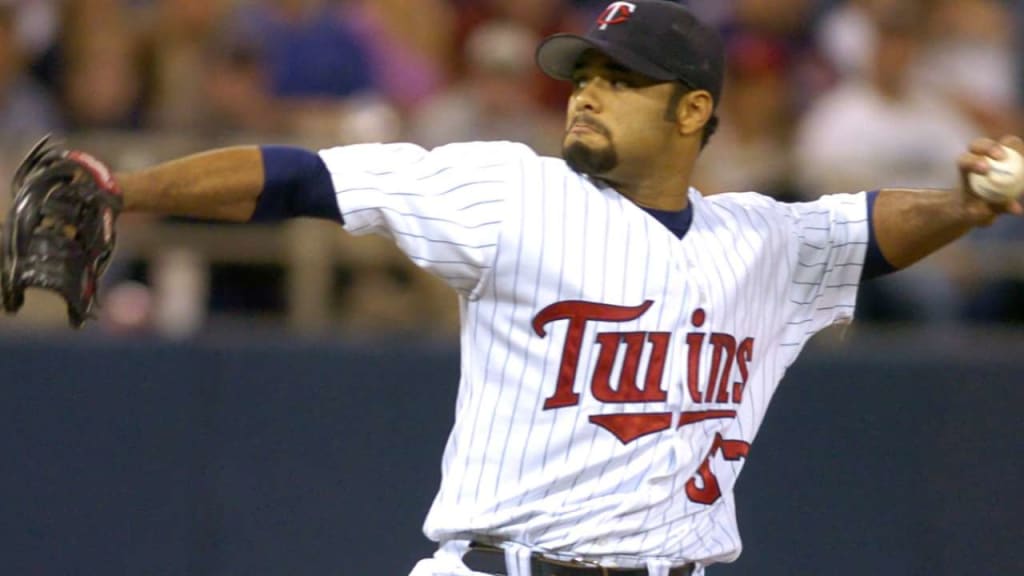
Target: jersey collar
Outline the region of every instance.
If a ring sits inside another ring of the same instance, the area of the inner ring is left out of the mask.
[[[678,238],[682,239],[690,228],[693,220],[693,202],[691,201],[684,210],[676,211],[668,211],[658,210],[641,206],[640,207],[664,226]]]

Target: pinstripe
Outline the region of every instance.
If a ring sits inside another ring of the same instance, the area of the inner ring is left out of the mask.
[[[762,263],[760,271],[770,278],[772,271],[780,269],[777,256],[781,253],[785,254],[788,263],[788,253],[785,249],[785,243],[779,246],[780,235],[784,233],[780,226],[771,226],[764,215],[756,211],[751,211],[750,216],[751,222],[756,229],[767,230],[765,252],[768,256]],[[759,397],[755,395],[751,395],[749,402],[755,414],[761,414],[767,407],[767,398],[763,408],[758,408],[757,404]],[[783,296],[774,290],[768,302],[782,302]],[[769,353],[766,357],[766,364],[775,358]],[[781,306],[769,306],[768,309],[775,310],[781,308]],[[759,220],[760,224],[754,223],[755,217]],[[769,278],[766,284],[773,285]],[[770,375],[776,372],[765,370]]]
[[[628,271],[630,248],[632,237],[632,231],[630,225],[630,221],[626,220],[624,224],[626,232],[625,233],[626,238],[622,269],[628,272],[622,275],[620,300],[624,302],[632,302],[633,300],[628,293],[630,275]],[[597,474],[599,482],[604,479],[606,473],[613,460],[612,458],[607,458],[604,462]],[[625,464],[619,463],[619,467],[623,468],[620,472],[624,478],[625,471],[629,469],[629,464],[635,452],[631,452],[629,455]],[[627,409],[625,405],[620,405],[611,409],[618,413],[624,413]],[[627,202],[624,198],[618,198],[619,209],[624,210],[628,208],[623,204]],[[642,371],[642,366],[638,366],[638,382],[641,377]],[[646,278],[646,275],[641,273],[640,278]],[[645,294],[647,290],[643,290],[640,294]],[[646,288],[646,281],[644,281],[644,288]],[[593,490],[597,489],[596,485]]]
[[[502,223],[500,220],[479,223],[475,223],[470,225],[463,224],[455,220],[448,218],[423,216],[414,212],[403,212],[390,207],[382,206],[382,207],[359,209],[350,211],[345,213],[346,217],[357,215],[369,211],[381,211],[393,213],[396,216],[414,218],[419,221],[435,222],[457,226],[467,230],[472,230],[487,226],[491,226]]]
[[[487,395],[481,393],[476,396],[475,403],[468,413],[472,415],[472,424],[468,427],[471,432],[476,429],[476,424],[483,413],[481,406]],[[488,343],[486,352],[484,356],[483,369],[485,381],[489,380],[488,375],[492,363],[495,342],[495,338],[486,338]],[[469,444],[465,452],[466,464],[461,468],[467,471],[471,470],[470,459],[475,455],[479,453],[475,447],[476,434],[471,434]],[[487,324],[486,332],[495,324],[494,320],[498,312],[497,298],[495,294],[491,308],[491,317]],[[457,496],[455,501],[456,505],[462,504],[462,498],[467,494],[460,490],[455,492]],[[497,289],[496,282],[492,287],[496,293]],[[477,488],[479,487],[479,478]]]
[[[584,185],[582,191],[583,206],[583,219],[579,221],[586,232],[586,224],[590,219],[590,203],[591,195]],[[580,275],[586,277],[587,262],[584,251],[585,247],[582,243],[579,244],[581,268]],[[551,491],[557,487],[556,483],[552,482],[545,486],[543,497],[545,499],[551,495]],[[546,461],[550,446],[551,439],[554,435],[550,434],[545,442],[544,458]],[[581,282],[580,292],[572,297],[582,299],[584,295],[583,292],[584,287]],[[576,424],[578,419],[573,422],[570,437],[576,433]],[[557,426],[558,420],[562,413],[558,411],[555,416],[555,426]],[[567,449],[565,458],[563,458],[563,465],[567,459],[569,449]],[[577,182],[577,186],[581,186],[581,183]],[[583,360],[581,357],[580,361],[582,364]]]
[[[414,180],[420,181],[431,180],[447,172],[456,168],[455,166],[444,166],[434,172],[426,175],[417,175]],[[505,165],[501,163],[497,163],[493,164],[489,164],[480,166],[473,169],[476,171],[482,171],[493,168],[503,167]]]
[[[484,180],[486,181],[469,182],[460,184],[445,191],[440,193],[439,196],[442,196],[450,194],[454,192],[463,190],[469,187],[482,185],[485,184],[493,184],[498,185],[506,183],[501,180]]]
[[[585,432],[583,438],[579,438],[574,432],[567,446],[566,459],[574,449],[583,449],[576,447],[576,441],[586,439],[587,445],[587,453],[583,460],[585,464],[590,461],[599,431],[596,427],[590,427],[588,436]],[[575,475],[572,480],[563,502],[563,507],[569,500],[573,491],[578,485],[582,475]],[[607,230],[611,219],[610,211],[605,202],[603,206],[604,226],[597,230]],[[606,297],[608,285],[608,281],[603,281],[600,285],[598,300],[602,302],[607,301]],[[609,253],[609,234],[605,233],[600,235],[603,239],[603,248],[599,253],[605,255]],[[606,279],[607,261],[603,258],[598,261],[602,271],[598,276]],[[593,238],[598,236],[588,224],[586,237]],[[589,367],[592,363],[589,357],[585,365]],[[579,418],[575,422],[580,423]],[[585,469],[589,467],[584,464]]]
[[[514,429],[515,423],[511,421],[504,435],[507,439],[502,449],[497,478],[500,479],[503,475],[508,449],[511,440],[517,436]],[[532,292],[529,302],[537,302],[541,284],[542,274],[535,272],[536,275]],[[524,381],[529,370],[531,357],[526,357],[522,369],[514,380],[513,384]],[[547,179],[542,165],[537,176],[538,182],[536,187],[538,191],[544,190],[544,183]],[[542,196],[539,200],[540,221],[545,221],[547,198]],[[520,405],[520,398],[524,388],[520,385],[515,387],[515,396],[512,404],[517,407]],[[539,244],[543,247],[547,226],[540,227]],[[521,237],[525,239],[525,223],[527,219],[524,213],[521,217]],[[535,419],[536,410],[530,412],[531,422]],[[522,252],[520,252],[520,262],[522,259]],[[521,248],[526,242],[521,242]],[[521,477],[521,468],[518,475]],[[517,279],[520,276],[517,271]],[[494,491],[497,492],[497,484]]]
[[[581,431],[577,432],[579,424],[586,422],[582,419],[576,418],[573,423],[573,429],[566,447],[565,461],[569,462],[571,456],[576,450],[578,454],[583,454],[582,450],[586,450],[585,455],[581,458],[580,473],[572,476],[569,480],[562,504],[564,506],[571,501],[576,502],[581,500],[580,494],[575,492],[584,476],[589,484],[597,481],[589,475],[593,473],[590,464],[599,436],[599,429],[588,425]],[[594,277],[609,278],[607,256],[610,249],[610,235],[608,231],[612,216],[612,212],[609,200],[603,190],[591,195],[604,221],[602,226],[595,226],[588,217],[584,222],[585,229],[584,238],[599,239],[603,244],[603,250],[585,253],[584,257],[591,256],[587,260],[592,269],[598,270]],[[594,295],[599,302],[616,301],[608,296],[609,282],[606,280],[599,283]],[[594,367],[593,357],[598,351],[590,346],[580,360],[580,366]],[[592,254],[601,254],[601,258],[594,258]]]
[[[456,264],[471,267],[480,270],[490,269],[492,266],[483,265],[474,263],[455,260],[445,260],[430,258],[423,256],[411,256],[407,256],[412,260],[429,264]]]
[[[558,250],[560,258],[557,276],[558,280],[555,293],[558,297],[562,297],[565,276],[564,272],[566,264],[568,226],[562,226],[561,231],[561,238]],[[562,177],[562,209],[560,213],[564,216],[567,208],[569,192],[569,180],[567,175]],[[539,411],[534,411],[530,419],[530,425],[527,432],[527,445],[532,437],[535,427],[536,417]],[[554,338],[548,340],[545,355],[545,360],[552,362],[554,346]],[[547,445],[541,456],[541,470],[547,470],[547,459]],[[542,375],[545,388],[551,377],[551,371],[544,371]],[[535,405],[541,405],[541,400],[543,396],[543,386],[537,393]],[[520,471],[524,467],[526,452],[524,451],[520,465]],[[538,302],[539,306],[547,303]],[[560,353],[554,356],[560,358]],[[551,434],[547,437],[550,441]],[[538,283],[541,277],[538,276]]]
[[[750,250],[750,255],[747,259],[748,266],[755,262],[756,249],[749,245],[749,240],[743,232],[752,229],[752,224],[746,211],[740,211],[747,219],[747,226],[741,225],[736,211],[732,209],[727,205],[722,205],[718,207],[732,216],[734,223],[733,229],[738,231],[737,234]],[[735,424],[741,438],[753,438],[753,431],[748,435],[743,418],[737,418]],[[737,476],[743,465],[737,461],[727,461],[732,469],[733,475]],[[759,284],[749,283],[745,286],[746,290],[745,299],[750,299],[750,292]],[[739,319],[733,315],[733,335],[742,333],[735,324]],[[758,322],[759,325],[754,327],[753,332],[764,332],[763,322]],[[725,529],[724,534],[730,537],[733,547],[738,543]],[[755,394],[747,405],[752,404],[759,395]],[[774,308],[768,307],[767,314],[774,314]],[[756,265],[753,269],[755,273],[759,271]]]
[[[392,233],[401,236],[425,240],[428,242],[472,249],[477,249],[494,248],[498,246],[496,242],[475,245],[449,240],[436,238],[432,238],[412,233],[395,230],[392,230]]]
[[[669,289],[673,285],[672,281],[673,263],[664,263],[665,277],[663,281],[663,300],[669,301]],[[644,474],[639,476],[636,484],[630,488],[632,492],[641,490],[644,479],[650,476],[656,463],[652,458]],[[672,255],[674,248],[680,248],[674,253],[675,258],[685,258],[685,253],[683,249],[672,244],[677,244],[666,237],[665,250]],[[645,533],[641,536],[639,544],[640,549],[646,548],[648,540],[657,537],[666,538],[657,531],[653,530]],[[654,508],[649,508],[643,512],[642,525],[648,525],[651,516],[654,512]],[[687,302],[691,297],[689,284],[683,282],[684,292],[680,301]],[[675,356],[673,354],[665,365],[670,374],[674,374]],[[685,395],[686,382],[678,382],[678,386],[681,394],[680,405],[684,404],[681,396]],[[661,441],[672,449],[673,438],[671,435]],[[678,320],[664,325],[672,324],[685,326],[687,322]],[[696,224],[696,216],[687,235],[693,236],[693,224]],[[645,232],[649,232],[648,221],[645,219]],[[674,482],[672,492],[679,494]],[[681,318],[684,314],[676,314],[676,318]],[[680,345],[677,337],[676,347]]]
[[[561,182],[561,194],[558,194],[561,210],[555,211],[558,216],[549,216],[555,221],[564,220],[568,204],[569,188],[569,178],[560,174],[551,174],[548,165],[542,165],[543,182]],[[563,291],[565,263],[567,244],[567,225],[559,228],[561,232],[556,250],[559,256],[559,262],[555,295],[559,298]],[[530,416],[530,423],[526,431],[524,449],[520,454],[518,480],[522,481],[528,452],[525,447],[530,446],[536,426],[536,418],[540,411],[534,409]],[[546,370],[542,372],[541,386],[536,391],[533,402],[533,406],[540,406],[543,402],[544,392],[547,388],[551,379],[551,372]],[[560,358],[559,350],[555,347],[555,342],[552,338],[547,341],[543,357],[547,363],[558,364],[553,358]],[[537,298],[544,278],[543,274],[538,273],[534,293],[534,300],[539,307],[548,303]],[[541,454],[540,470],[542,474],[547,468],[547,449]],[[533,494],[523,491],[517,504],[521,505]],[[548,205],[552,198],[545,194],[543,207]],[[544,241],[546,236],[542,236],[541,244],[547,251],[549,243]],[[549,213],[546,209],[542,214],[542,222]],[[542,232],[546,232],[548,227],[543,225]]]
[[[454,166],[444,166],[438,170],[428,175],[416,176],[416,180],[420,181],[433,179],[442,174],[454,169]]]
[[[484,200],[456,209],[457,212],[461,212],[480,206],[484,205],[488,205],[502,202],[502,200],[499,199],[495,200]]]
[[[708,272],[707,278],[718,283],[718,290],[712,290],[714,294],[723,295],[728,293],[727,283],[722,274],[721,265],[715,258],[724,256],[724,254],[713,253],[709,250],[701,250],[695,255],[702,261],[700,268]],[[707,226],[707,234],[716,240],[712,245],[716,247],[721,246],[728,247],[732,245],[730,239],[722,236],[722,234],[731,230],[713,209],[702,211],[702,220]],[[663,515],[662,522],[668,525],[667,532],[674,532],[677,526],[683,522],[683,518],[672,521],[668,518],[672,511],[667,508]],[[689,478],[676,477],[673,482],[673,492],[678,494],[683,492],[683,486],[678,486],[680,482],[685,483]],[[706,381],[705,373],[710,370],[710,362],[703,362],[701,374],[701,382]],[[709,322],[713,321],[718,316],[709,316]],[[700,545],[704,546],[702,538]],[[703,442],[709,444],[710,440]]]
[[[513,292],[518,292],[518,288],[521,277],[520,272],[522,263],[523,249],[524,244],[520,240],[513,265],[514,270],[513,277]],[[499,378],[499,385],[495,404],[500,406],[501,398],[506,388],[505,381],[509,361],[512,353],[506,352],[505,358]],[[491,417],[483,450],[490,450],[492,436],[496,419]],[[520,227],[519,238],[525,238],[525,226],[526,218],[525,213],[520,216]],[[476,488],[475,499],[479,499],[480,488],[483,480],[483,474],[477,476],[478,480]],[[506,342],[511,341],[511,333],[515,329],[515,325],[508,325],[507,330]],[[500,468],[495,474],[495,493],[497,490],[497,483],[500,478]],[[524,167],[520,164],[520,175],[524,176]],[[517,303],[513,303],[513,317],[517,307]],[[525,199],[526,195],[520,190],[521,198]],[[523,199],[523,207],[525,212],[526,203]],[[491,324],[493,330],[494,324],[493,318]],[[525,180],[519,186],[525,185]],[[491,366],[489,360],[487,366]]]
[[[377,187],[355,187],[351,188],[347,188],[336,191],[335,194],[337,196],[357,192],[363,192],[367,191],[374,192],[379,192],[381,188]],[[399,193],[395,193],[395,195],[404,195]],[[416,196],[423,196],[420,194],[416,194]]]

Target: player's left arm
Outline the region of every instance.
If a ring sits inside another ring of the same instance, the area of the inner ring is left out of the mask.
[[[988,159],[1002,160],[1005,156],[1000,144],[1024,154],[1024,141],[1013,135],[997,141],[989,139],[976,139],[958,160],[961,186],[955,190],[882,189],[874,203],[872,218],[874,239],[885,260],[895,268],[905,268],[964,235],[973,228],[988,226],[1001,214],[1024,215],[1024,207],[1019,199],[1000,204],[987,201],[972,192],[968,183],[968,176],[973,173],[984,174],[989,170]]]

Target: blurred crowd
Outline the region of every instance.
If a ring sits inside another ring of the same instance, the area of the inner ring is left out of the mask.
[[[106,159],[121,168],[152,138],[188,136],[195,142],[289,142],[314,147],[365,141],[411,141],[429,147],[453,141],[504,139],[526,142],[543,154],[558,154],[568,87],[541,76],[533,62],[534,46],[546,33],[585,30],[607,2],[603,0],[0,0],[0,149],[18,149],[47,131],[73,138],[90,134],[129,136],[123,155]],[[1022,133],[1024,2],[1009,0],[692,0],[686,4],[723,30],[728,54],[727,84],[720,108],[721,126],[704,154],[697,184],[704,193],[753,190],[794,201],[885,186],[956,186],[955,158],[974,136]],[[1024,323],[1023,221],[1007,219],[940,253],[914,269],[864,286],[860,316],[869,322]],[[453,296],[423,278],[393,250],[374,248],[374,257],[347,261],[335,271],[336,325],[354,330],[446,331],[455,326]],[[209,308],[260,315],[282,305],[275,271],[239,270],[210,275]],[[118,322],[145,326],[151,270],[143,263],[123,261],[113,269],[107,308]]]

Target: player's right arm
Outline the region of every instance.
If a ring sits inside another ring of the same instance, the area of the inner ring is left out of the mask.
[[[124,195],[125,210],[206,219],[236,221],[273,221],[296,217],[324,218],[344,224],[337,202],[331,174],[320,154],[302,148],[283,146],[241,146],[211,150],[163,163],[140,171],[119,173],[114,176]]]
[[[536,155],[521,145],[497,142],[446,145],[429,151],[412,144],[363,144],[338,147],[315,152],[293,147],[272,146],[223,148],[181,158],[138,171],[118,173],[114,176],[123,193],[125,210],[239,222],[283,220],[294,217],[324,218],[342,224],[350,234],[378,234],[390,237],[413,262],[447,281],[454,289],[470,294],[477,289],[490,270],[509,195],[523,192],[522,165],[536,160]]]
[[[115,178],[124,194],[124,210],[230,221],[247,221],[252,217],[265,185],[264,158],[260,147],[253,146],[218,149],[184,157],[138,171],[116,173]]]

